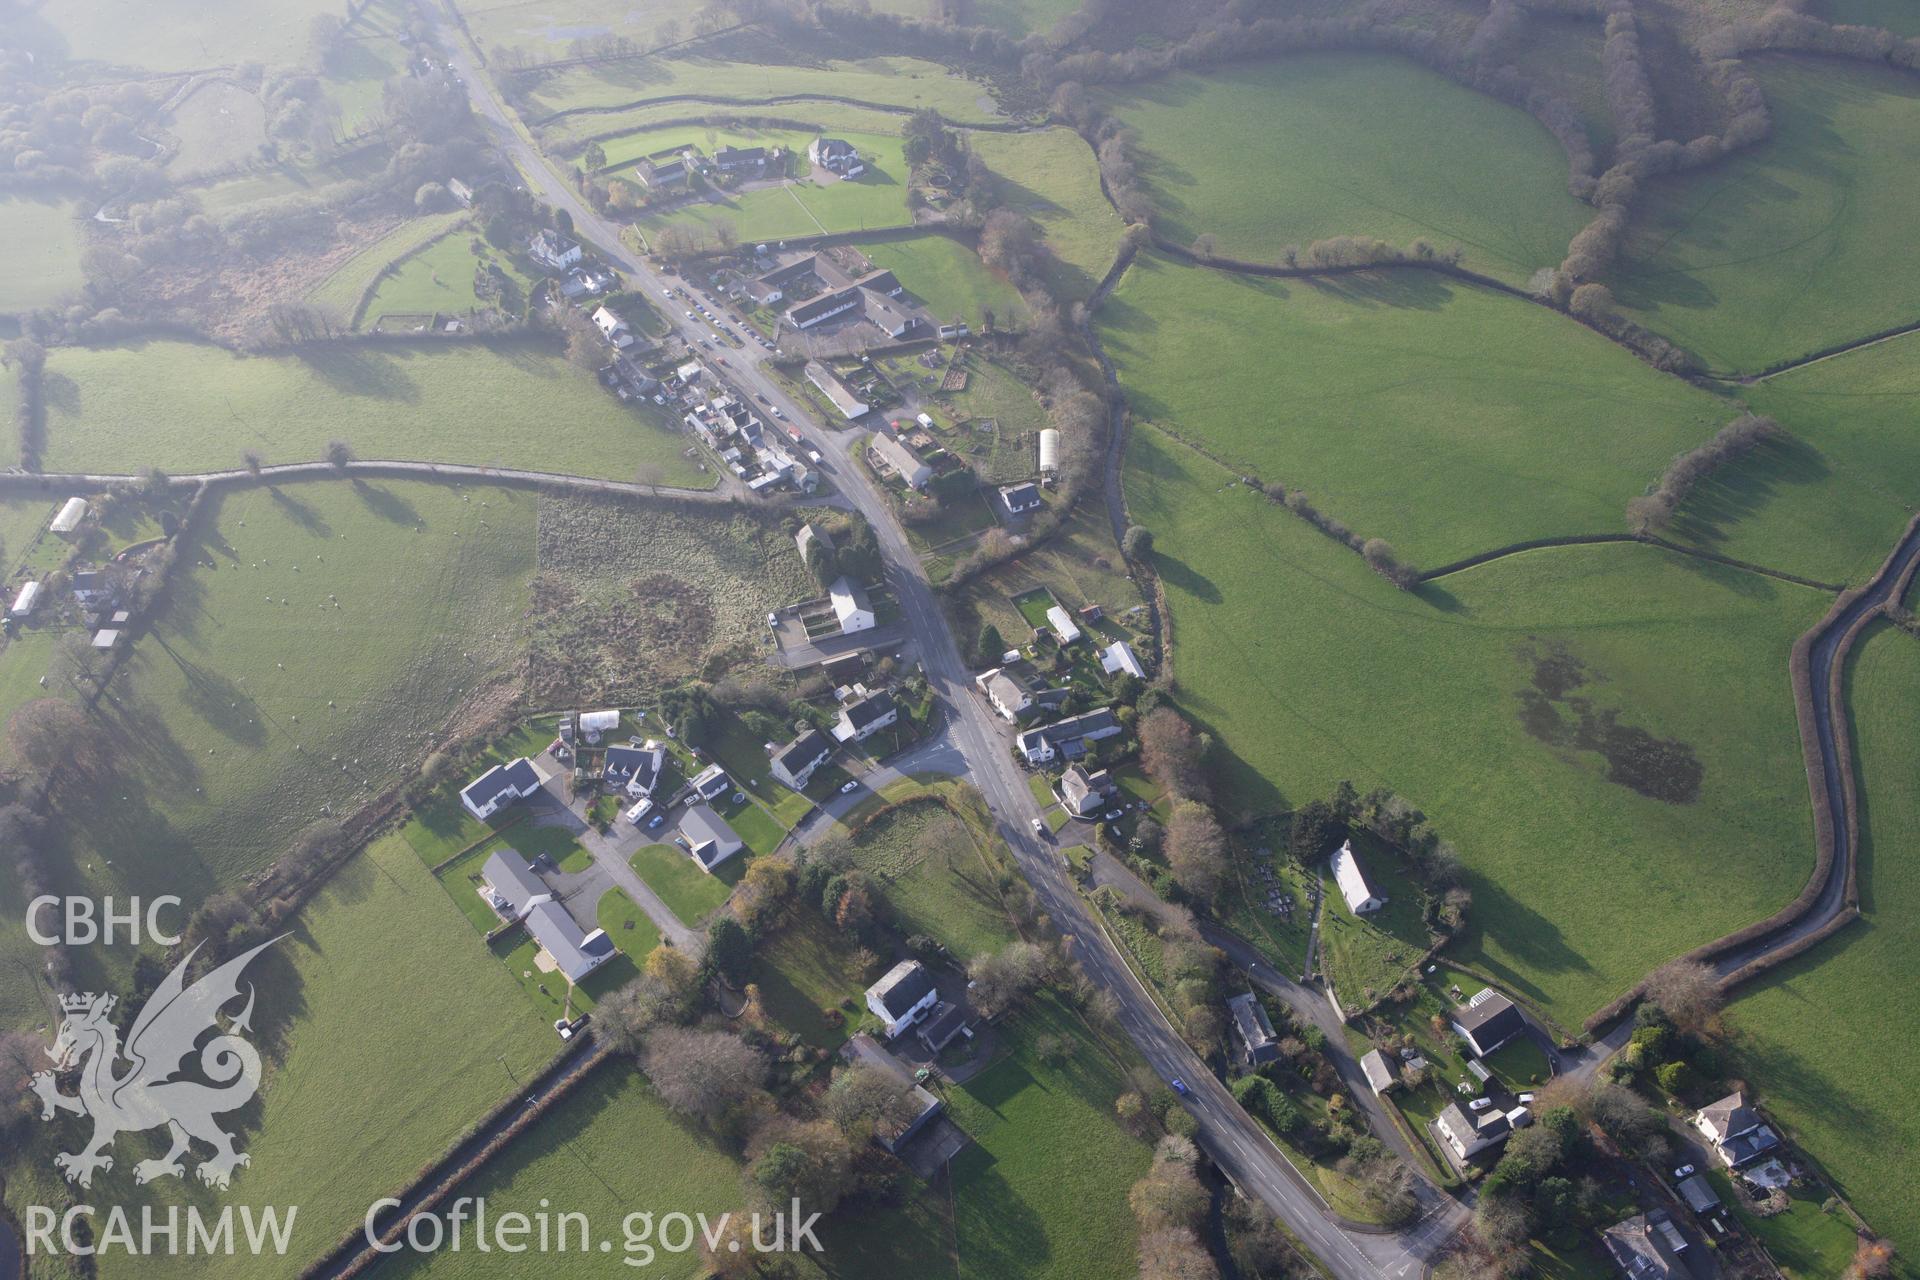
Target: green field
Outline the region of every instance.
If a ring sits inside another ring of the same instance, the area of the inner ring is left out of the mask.
[[[406,73],[407,49],[401,38],[415,14],[406,0],[368,0],[345,30],[323,66],[330,94],[341,110],[341,130],[352,135],[374,123],[382,109],[384,82]]]
[[[244,207],[261,202],[289,197],[329,199],[342,194],[350,185],[381,174],[391,157],[388,148],[375,143],[320,162],[282,162],[242,176],[218,181],[205,186],[187,189],[216,220]]]
[[[992,122],[1001,118],[981,83],[952,74],[937,63],[909,57],[882,56],[804,66],[731,59],[717,48],[705,56],[634,59],[553,73],[529,80],[530,123],[557,111],[637,105],[653,99],[689,94],[752,101],[795,95],[816,94],[907,109],[931,106],[956,123]]]
[[[411,251],[434,242],[468,215],[462,210],[406,220],[346,260],[308,293],[307,300],[329,312],[339,323],[353,320],[362,298],[374,284],[388,264]]]
[[[903,226],[913,221],[906,204],[907,167],[898,135],[846,133],[836,135],[855,145],[868,169],[856,179],[844,180],[827,175],[820,184],[804,176],[778,186],[721,196],[718,200],[677,208],[666,214],[645,214],[638,223],[644,233],[669,224],[705,229],[723,221],[732,225],[740,240],[751,243],[788,237]],[[652,136],[663,146],[687,139],[691,130],[664,130]],[[806,146],[806,135],[785,134],[786,143]],[[755,145],[763,145],[771,135],[763,134]],[[796,164],[805,172],[804,155]],[[653,149],[650,140],[639,145]]]
[[[396,346],[337,345],[298,356],[240,358],[214,346],[151,341],[106,348],[61,348],[48,360],[48,470],[138,471],[153,464],[178,472],[235,468],[249,448],[271,463],[321,460],[331,439],[346,439],[361,458],[417,459],[533,469],[631,480],[641,466],[658,467],[666,484],[711,487],[713,476],[682,455],[689,441],[605,393],[588,373],[571,366],[543,341]]]
[[[266,139],[267,109],[258,94],[224,80],[207,80],[176,105],[168,121],[168,131],[179,141],[179,148],[167,165],[168,175],[177,182],[191,181],[194,175],[220,170],[250,159]]]
[[[1639,321],[1677,341],[1715,370],[1753,371],[1920,319],[1907,282],[1920,267],[1920,245],[1908,233],[1920,169],[1920,84],[1896,71],[1835,60],[1764,59],[1754,62],[1773,114],[1774,133],[1766,142],[1697,173],[1655,180],[1640,196],[1634,229],[1613,279],[1615,294]]]
[[[517,305],[499,308],[516,315],[524,304],[532,283],[507,257],[488,248],[484,256],[476,256],[470,247],[475,238],[470,230],[454,229],[404,259],[393,273],[381,279],[369,300],[363,317],[368,321],[388,313],[465,313],[497,305],[498,300],[481,301],[475,289],[476,271],[485,263],[497,264],[517,288]]]
[[[15,196],[0,199],[0,242],[8,246],[7,254],[0,256],[0,314],[22,312],[51,304],[63,295],[79,288],[84,281],[79,260],[82,244],[81,229],[66,199],[37,199]],[[15,442],[9,439],[6,449],[16,448]]]
[[[1812,11],[1834,23],[1882,27],[1899,36],[1910,37],[1920,36],[1920,11],[1905,0],[1821,0]]]
[[[787,173],[801,176],[807,171],[806,148],[813,135],[807,132],[750,125],[724,126],[705,124],[681,124],[637,131],[599,140],[606,161],[598,171],[617,175],[642,158],[670,148],[681,149],[691,146],[709,157],[720,147],[784,147],[790,152]],[[893,124],[892,117],[864,112],[872,121],[866,132],[891,132],[882,126]],[[684,115],[685,104],[679,104]]]
[[[1064,298],[1085,298],[1104,275],[1115,258],[1124,224],[1100,191],[1097,160],[1088,144],[1070,128],[1052,128],[1038,131],[1011,133],[977,131],[967,135],[967,142],[1000,179],[999,204],[1023,211],[1041,226],[1047,246],[1057,261],[1052,284]]]
[[[925,305],[939,323],[962,321],[978,327],[985,311],[992,310],[996,324],[1008,328],[1023,323],[1027,310],[1016,289],[1003,278],[989,271],[970,248],[942,235],[931,235],[911,240],[866,243],[857,246],[877,267],[893,270],[910,295]]]
[[[1077,6],[1070,0],[985,0],[974,7],[972,22],[991,27],[1017,37],[1035,34],[1044,35],[1060,20],[1075,12]]]
[[[254,1028],[269,1064],[261,1103],[247,1109],[239,1145],[253,1158],[226,1195],[172,1180],[135,1190],[132,1154],[146,1145],[123,1137],[115,1169],[93,1191],[130,1205],[190,1202],[215,1213],[219,1204],[300,1206],[289,1257],[311,1259],[361,1220],[370,1201],[400,1186],[546,1061],[559,1044],[516,998],[511,983],[403,842],[389,836],[345,867],[301,915],[290,936],[255,963],[248,975],[260,995]],[[78,1122],[36,1127],[27,1160],[6,1171],[12,1203],[61,1203],[48,1153],[71,1148]],[[241,1276],[255,1273],[256,1261],[248,1256],[187,1257],[103,1258],[102,1276]]]
[[[672,1212],[706,1213],[711,1219],[740,1207],[739,1165],[715,1139],[671,1116],[632,1066],[620,1061],[598,1071],[463,1188],[461,1193],[485,1199],[490,1217],[516,1211],[529,1214],[585,1213],[593,1231],[586,1251],[579,1248],[577,1228],[567,1252],[480,1253],[472,1248],[396,1256],[378,1269],[389,1277],[601,1277],[623,1273],[684,1279],[702,1274],[697,1252],[657,1255],[643,1271],[622,1267],[621,1258],[631,1257],[637,1267],[642,1255],[624,1253],[624,1220],[629,1213],[651,1211],[656,1220]],[[597,1251],[602,1239],[613,1245],[611,1255]]]
[[[1920,959],[1920,870],[1911,854],[1920,839],[1920,792],[1911,766],[1913,717],[1920,704],[1920,641],[1883,623],[1865,632],[1848,667],[1847,690],[1861,803],[1860,877],[1864,918],[1801,960],[1792,961],[1741,998],[1730,1014],[1740,1033],[1737,1073],[1754,1082],[1761,1100],[1784,1123],[1878,1231],[1891,1237],[1906,1259],[1920,1259],[1920,1208],[1903,1190],[1906,1153],[1920,1148],[1920,1123],[1911,1102],[1920,1091],[1920,1072],[1905,1049],[1920,1032],[1920,1014],[1903,994],[1911,989]]]
[[[1207,76],[1178,75],[1110,94],[1106,101],[1140,134],[1141,170],[1165,235],[1182,246],[1211,233],[1222,256],[1277,262],[1283,249],[1342,234],[1375,235],[1402,246],[1418,237],[1466,250],[1465,265],[1517,284],[1562,260],[1569,240],[1592,215],[1567,193],[1565,155],[1544,128],[1525,114],[1404,60],[1373,54],[1322,54],[1242,66]]]
[[[179,13],[132,0],[71,0],[45,16],[64,38],[67,55],[77,60],[99,61],[129,68],[176,71],[216,68],[249,61],[275,65],[298,65],[305,60],[308,48],[308,26],[313,15],[336,12],[340,6],[320,0],[274,0],[266,7],[254,0],[213,0]]]
[[[853,941],[827,923],[818,911],[804,907],[790,912],[778,935],[758,949],[753,977],[768,1015],[812,1044],[836,1050],[858,1027],[862,1014],[864,985],[856,956],[858,948]],[[829,1009],[839,1009],[845,1020],[836,1028],[824,1016]]]
[[[936,801],[925,800],[886,809],[860,830],[853,843],[856,862],[878,880],[904,935],[925,934],[939,941],[963,961],[1003,946],[1010,938],[1009,923],[988,865],[968,827]]]
[[[325,482],[236,491],[214,501],[204,535],[185,543],[172,605],[136,648],[105,712],[106,729],[125,745],[103,803],[68,815],[76,857],[112,856],[120,892],[183,894],[191,904],[216,885],[232,884],[281,854],[294,833],[327,814],[343,815],[418,762],[461,704],[511,671],[524,649],[537,498],[524,492],[383,481],[366,485]]]
[[[633,868],[683,922],[696,928],[726,901],[731,892],[733,879],[702,871],[684,850],[672,844],[655,844],[640,848],[631,859]],[[719,869],[735,875],[744,868],[745,854],[737,854]]]
[[[1161,434],[1144,427],[1133,436],[1126,475],[1131,515],[1156,533],[1156,561],[1173,614],[1178,698],[1230,751],[1220,763],[1229,811],[1270,813],[1325,795],[1344,777],[1363,791],[1386,783],[1426,812],[1471,868],[1474,899],[1464,956],[1571,1025],[1665,959],[1773,910],[1798,892],[1811,865],[1806,782],[1785,668],[1794,638],[1828,609],[1828,595],[1630,544],[1524,552],[1441,580],[1412,595],[1394,590],[1354,556]],[[1634,902],[1634,929],[1619,928],[1620,902]],[[1590,699],[1587,718],[1570,699]]]
[[[1371,273],[1325,281],[1250,279],[1142,257],[1098,314],[1100,334],[1137,416],[1165,424],[1267,482],[1304,490],[1317,507],[1367,537],[1385,537],[1412,563],[1425,568],[1529,538],[1622,531],[1625,504],[1657,479],[1672,455],[1704,440],[1735,412],[1728,403],[1652,370],[1603,338],[1542,308],[1418,271]]]

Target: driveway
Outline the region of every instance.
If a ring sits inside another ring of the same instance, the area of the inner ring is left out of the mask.
[[[684,924],[632,868],[629,859],[643,845],[654,842],[654,836],[617,819],[604,835],[581,818],[553,790],[562,784],[557,777],[543,794],[526,802],[534,809],[527,821],[566,828],[589,853],[596,869],[605,879],[604,887],[622,888],[660,930],[662,938],[679,947],[698,947],[700,933]],[[597,896],[585,920],[580,917],[586,907],[569,901],[569,912],[579,921],[591,928],[597,915]],[[576,875],[576,891],[583,890],[588,882]],[[657,835],[670,829],[665,824]]]

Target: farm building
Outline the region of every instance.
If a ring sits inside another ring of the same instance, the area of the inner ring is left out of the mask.
[[[529,758],[521,757],[507,764],[493,766],[461,791],[460,796],[464,807],[476,818],[485,820],[500,809],[538,792],[547,780]]]
[[[871,629],[876,625],[876,616],[865,591],[843,575],[836,579],[829,588],[829,597],[839,625],[840,633],[844,635]]]
[[[91,647],[97,650],[104,651],[112,649],[117,642],[121,634],[121,630],[110,628],[100,630],[94,634],[91,640]]]
[[[883,1023],[888,1039],[896,1038],[910,1027],[938,1001],[938,992],[930,973],[916,960],[903,960],[867,989],[865,995],[867,1007]]]
[[[1366,879],[1349,841],[1345,841],[1332,857],[1332,867],[1336,880],[1349,911],[1356,915],[1364,914],[1379,910],[1386,904],[1386,899],[1376,895]]]
[[[1116,641],[1101,652],[1101,664],[1104,672],[1108,674],[1122,673],[1140,679],[1146,679],[1146,673],[1129,645],[1124,641]]]
[[[874,292],[864,299],[864,313],[868,319],[890,337],[897,339],[905,338],[917,326],[918,320],[900,305]]]
[[[840,378],[824,365],[812,360],[807,365],[805,371],[807,377],[849,421],[856,419],[868,412],[870,406],[856,395]]]
[[[803,563],[810,565],[810,557],[816,547],[823,556],[831,556],[836,548],[828,532],[809,522],[802,525],[795,535],[796,545]]]
[[[448,191],[462,208],[471,208],[474,200],[474,193],[470,185],[458,178],[450,177],[447,181],[446,186]]]
[[[1246,992],[1227,1000],[1235,1038],[1239,1046],[1241,1059],[1247,1064],[1256,1067],[1277,1060],[1279,1056],[1278,1041],[1266,1011],[1254,993]]]
[[[1484,1058],[1525,1030],[1525,1022],[1517,1007],[1503,994],[1488,988],[1474,995],[1466,1006],[1455,1009],[1451,1016],[1451,1025],[1454,1031],[1463,1037],[1476,1055]]]
[[[692,170],[686,157],[691,153],[691,148],[667,148],[643,158],[634,166],[635,176],[647,187],[657,189],[672,185],[684,185],[689,179]]]
[[[770,769],[774,776],[795,791],[803,790],[819,767],[830,758],[834,749],[833,741],[816,729],[808,728],[783,747],[776,751],[771,758]]]
[[[1362,1056],[1359,1063],[1371,1089],[1377,1095],[1383,1095],[1397,1087],[1400,1083],[1390,1059],[1380,1050],[1374,1049]]]
[[[492,854],[481,869],[482,896],[507,923],[524,922],[528,932],[570,982],[577,983],[619,952],[604,930],[583,931],[554,898],[553,894],[515,850],[501,849]]]
[[[881,691],[856,698],[843,705],[832,735],[840,743],[864,741],[875,733],[896,723],[899,715],[898,705],[889,693]]]
[[[693,860],[705,871],[709,872],[744,847],[744,843],[728,824],[707,804],[689,806],[680,819],[679,831]]]
[[[1043,500],[1038,486],[1029,481],[1020,484],[1000,487],[998,493],[1008,513],[1017,514],[1037,509],[1043,505]]]
[[[861,291],[854,287],[848,286],[791,306],[785,314],[786,321],[797,330],[805,330],[849,311],[862,304]]]
[[[68,499],[62,506],[48,527],[48,531],[55,534],[65,534],[73,532],[85,518],[89,510],[89,506],[85,499],[76,496]]]
[[[1063,606],[1056,605],[1049,608],[1047,612],[1047,620],[1059,643],[1064,646],[1077,642],[1081,637],[1082,633]]]
[[[903,443],[883,432],[876,432],[871,439],[871,454],[912,489],[922,489],[932,477],[932,469]]]
[[[9,616],[15,618],[27,618],[35,611],[42,593],[42,584],[38,581],[28,581],[18,592],[9,610]]]

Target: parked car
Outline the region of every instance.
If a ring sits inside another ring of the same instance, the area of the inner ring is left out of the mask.
[[[1685,1164],[1675,1169],[1673,1175],[1676,1182],[1683,1180],[1694,1175],[1696,1171],[1696,1167],[1691,1164]]]
[[[1103,820],[1110,822],[1120,819],[1125,813],[1125,809],[1113,809],[1106,812],[1103,816]]]
[[[806,455],[809,461],[816,466],[821,465],[823,460],[820,452],[816,449],[808,449]]]
[[[1491,1100],[1484,1097],[1472,1099],[1468,1104],[1469,1110],[1475,1112],[1481,1111],[1488,1108],[1492,1105]]]
[[[555,1021],[554,1028],[559,1037],[564,1041],[570,1040],[574,1033],[573,1026],[564,1018]]]
[[[1032,828],[1037,835],[1043,835],[1046,831],[1046,825],[1041,818],[1036,818],[1031,821]]]
[[[658,829],[664,821],[665,815],[664,810],[654,815],[647,825],[647,829],[652,830]]]
[[[840,794],[850,794],[857,790],[859,785],[856,780],[850,780],[840,788]]]

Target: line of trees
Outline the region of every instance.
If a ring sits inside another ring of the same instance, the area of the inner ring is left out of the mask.
[[[1633,499],[1627,504],[1626,517],[1630,529],[1637,534],[1651,533],[1667,527],[1694,486],[1720,468],[1766,442],[1783,439],[1787,434],[1773,418],[1748,413],[1723,425],[1708,441],[1675,457],[1650,493]]]
[[[27,471],[39,471],[45,443],[45,400],[44,377],[46,349],[28,336],[10,341],[4,349],[4,364],[15,371],[18,394],[15,419],[20,465]]]

